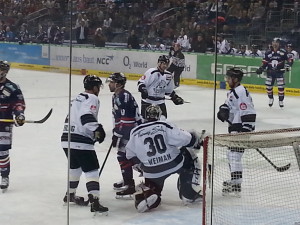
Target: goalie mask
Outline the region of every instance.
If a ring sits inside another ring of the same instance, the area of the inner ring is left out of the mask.
[[[0,78],[1,80],[6,77],[7,74],[10,69],[10,64],[6,61],[2,61],[1,59],[0,64]]]
[[[150,121],[153,120],[159,120],[161,116],[162,112],[159,106],[157,105],[151,105],[147,107],[146,110],[145,114],[146,114],[145,116],[146,120]]]

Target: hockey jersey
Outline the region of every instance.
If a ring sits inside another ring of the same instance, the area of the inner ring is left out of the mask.
[[[0,119],[13,119],[13,115],[17,116],[24,112],[25,110],[25,102],[24,97],[20,88],[18,85],[7,79],[4,83],[0,83]],[[13,123],[1,122],[0,123],[0,151],[5,150],[11,149],[12,139],[12,133]]]
[[[236,132],[249,132],[255,130],[256,113],[252,99],[251,95],[248,91],[243,85],[240,85],[235,88],[230,90],[227,95],[227,99],[226,99],[225,103],[229,108],[229,119],[228,119],[230,123],[229,128],[229,133]]]
[[[122,135],[123,138],[127,140],[129,139],[130,132],[132,128],[136,127],[137,125],[141,120],[138,106],[134,98],[131,93],[124,89],[122,91],[117,94],[115,93],[112,98],[112,103],[113,107],[112,112],[114,120],[114,132],[118,133],[118,134]]]
[[[276,51],[272,50],[270,50],[266,52],[262,62],[263,63],[262,67],[267,69],[267,71],[282,72],[283,74],[285,66],[285,61],[287,61],[289,66],[292,66],[293,62],[293,58],[289,58],[285,50],[284,49],[280,49]]]
[[[142,99],[142,101],[152,104],[161,104],[165,102],[165,95],[169,95],[173,92],[174,88],[174,84],[172,74],[168,71],[161,72],[158,68],[149,68],[145,73],[139,80],[138,83],[138,87],[143,84],[144,84],[148,92],[148,98],[146,99]]]
[[[70,141],[70,148],[80,150],[94,150],[95,137],[94,136],[94,131],[98,128],[99,124],[97,121],[100,102],[96,95],[84,92],[79,94],[71,103],[70,116],[68,115],[65,121],[63,132],[61,139],[61,143],[63,148],[68,148],[68,141],[69,119],[70,121],[70,132],[71,136]]]
[[[152,122],[148,122],[140,125],[132,130],[131,132],[129,141],[126,146],[126,158],[133,161],[136,163],[141,163],[141,168],[143,172],[143,176],[146,178],[158,178],[175,172],[182,167],[184,159],[178,147],[189,145],[192,140],[192,135],[188,132],[178,128],[170,123],[161,121],[156,121]]]

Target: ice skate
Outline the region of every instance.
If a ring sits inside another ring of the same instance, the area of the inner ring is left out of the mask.
[[[272,107],[273,106],[274,98],[270,98],[269,101],[269,107]]]
[[[2,193],[5,193],[7,190],[9,186],[9,178],[7,177],[2,177],[1,183],[0,187],[2,191]]]
[[[279,105],[281,109],[282,108],[284,107],[283,101],[279,101]]]
[[[121,191],[126,189],[127,187],[126,188],[123,180],[120,181],[113,184],[113,189],[117,191]]]
[[[233,196],[240,197],[241,197],[240,192],[241,194],[241,184],[235,183],[231,181],[224,181],[223,184],[222,194],[223,196],[227,196],[231,194],[232,192]]]
[[[129,199],[129,200],[133,199],[133,195],[136,191],[135,188],[135,184],[134,180],[132,180],[123,186],[121,187],[124,188],[124,187],[126,188],[122,190],[122,188],[120,191],[116,192],[116,199],[125,199],[125,200]]]
[[[102,206],[99,201],[99,198],[96,196],[91,195],[93,194],[89,194],[88,197],[89,197],[89,201],[91,204],[91,206],[90,211],[95,213],[94,215],[96,216],[98,214],[104,215],[108,215],[108,211],[109,211],[107,207]]]
[[[70,203],[73,203],[77,205],[83,206],[87,206],[89,204],[89,200],[85,201],[84,198],[85,197],[76,196],[75,193],[70,193]],[[67,203],[67,193],[66,193],[63,199],[63,202],[66,203]]]
[[[147,211],[151,209],[151,206],[155,204],[156,203],[158,199],[158,195],[157,194],[153,194],[151,195],[137,204],[136,207],[136,208],[139,213],[142,213]]]
[[[183,196],[181,198],[183,205],[188,205],[196,203],[202,202],[202,195],[198,194],[194,199],[190,199],[186,198]]]

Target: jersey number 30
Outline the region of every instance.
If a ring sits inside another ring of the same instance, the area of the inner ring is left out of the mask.
[[[163,135],[159,134],[158,134],[153,137],[149,137],[144,140],[144,144],[149,146],[149,151],[147,152],[147,156],[152,157],[150,156],[154,156],[157,152],[161,154],[166,152],[167,148],[165,143]]]

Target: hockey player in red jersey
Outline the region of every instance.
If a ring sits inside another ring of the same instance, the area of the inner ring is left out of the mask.
[[[25,103],[23,95],[21,90],[19,86],[11,81],[6,77],[10,69],[10,64],[6,61],[0,61],[0,119],[15,119],[15,126],[21,126],[24,124],[25,120],[24,112],[25,108]],[[1,134],[0,143],[0,167],[2,180],[1,181],[1,186],[0,186],[3,191],[7,189],[9,185],[10,165],[10,159],[9,152],[12,146],[12,135],[13,123],[4,122],[0,122],[0,136]]]
[[[181,129],[165,121],[159,120],[162,112],[158,105],[151,105],[146,108],[145,115],[145,122],[132,129],[129,141],[126,146],[126,157],[134,164],[139,166],[145,179],[145,183],[138,186],[135,195],[135,206],[138,212],[144,212],[157,207],[161,201],[161,193],[163,189],[165,180],[173,174],[178,173],[179,175],[177,187],[179,191],[179,196],[185,204],[195,202],[201,199],[201,194],[200,179],[201,169],[198,157],[195,153],[194,149],[200,149],[204,135],[204,130],[201,135],[197,132],[189,132]]]
[[[227,71],[226,76],[226,80],[230,88],[230,90],[227,95],[227,98],[224,104],[220,106],[217,114],[217,118],[223,122],[228,122],[229,125],[228,128],[229,133],[250,132],[255,130],[256,113],[250,92],[240,83],[243,76],[243,72],[238,68],[232,68]],[[231,179],[223,183],[223,194],[234,193],[238,196],[240,195],[243,174],[242,159],[243,154],[245,149],[241,148],[229,148],[227,155],[231,175]]]
[[[123,180],[119,182],[113,184],[115,190],[117,191],[116,196],[117,199],[122,198],[131,198],[131,196],[135,191],[135,183],[133,177],[133,171],[131,162],[126,158],[125,147],[129,139],[130,131],[140,123],[141,123],[141,118],[139,112],[138,104],[136,103],[135,99],[130,92],[125,89],[125,85],[127,80],[123,73],[113,73],[108,77],[106,82],[108,83],[110,91],[114,93],[112,97],[112,112],[114,120],[112,143],[112,146],[117,148],[117,158],[121,169]]]
[[[257,69],[256,73],[261,74],[266,68],[267,77],[265,83],[267,92],[269,99],[269,106],[272,107],[274,102],[273,93],[273,87],[276,80],[276,82],[278,87],[278,91],[279,105],[281,108],[285,107],[283,102],[284,98],[284,88],[285,84],[284,73],[285,71],[289,71],[293,63],[293,58],[289,58],[286,51],[280,47],[280,38],[275,38],[272,42],[272,48],[266,52],[264,58],[263,58],[261,67]],[[287,64],[284,63],[287,62]]]

